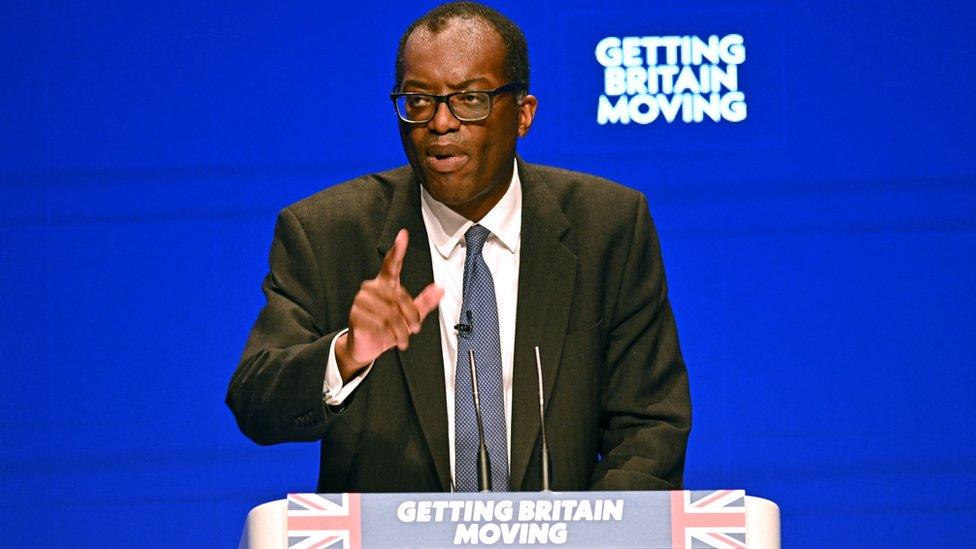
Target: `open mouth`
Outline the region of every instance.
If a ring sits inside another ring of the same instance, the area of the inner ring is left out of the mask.
[[[440,172],[450,172],[458,170],[466,164],[469,158],[467,155],[460,154],[438,153],[428,153],[426,157],[428,165],[435,171]]]

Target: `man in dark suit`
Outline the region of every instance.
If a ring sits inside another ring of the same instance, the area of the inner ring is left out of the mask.
[[[487,346],[479,342],[479,385],[501,430],[491,449],[495,489],[536,490],[541,486],[540,433],[535,346],[541,353],[553,490],[680,489],[690,418],[688,385],[667,293],[660,251],[644,198],[637,192],[592,176],[525,163],[515,156],[516,142],[531,126],[538,100],[528,93],[528,60],[522,31],[504,16],[477,4],[459,3],[437,7],[406,30],[398,52],[396,101],[402,142],[411,165],[334,186],[283,210],[278,219],[264,291],[267,297],[226,397],[243,432],[260,444],[322,440],[318,491],[440,491],[465,488],[463,472],[471,469],[464,376],[465,331],[494,334]],[[490,313],[471,317],[472,288],[481,283],[490,295]],[[471,265],[473,233],[488,234],[479,262],[491,272]],[[479,332],[491,316],[491,331]]]

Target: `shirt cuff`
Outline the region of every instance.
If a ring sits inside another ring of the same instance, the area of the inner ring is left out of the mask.
[[[348,332],[348,329],[343,329],[334,337],[331,343],[328,358],[325,378],[323,386],[323,399],[325,403],[330,406],[340,406],[344,401],[358,386],[370,371],[375,361],[363,368],[359,374],[344,384],[341,377],[336,356],[335,349],[336,344],[339,338]]]

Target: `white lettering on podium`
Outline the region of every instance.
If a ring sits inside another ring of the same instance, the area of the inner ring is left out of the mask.
[[[453,544],[458,545],[492,545],[500,542],[505,545],[522,544],[565,544],[568,538],[567,523],[485,523],[459,524],[456,529]]]
[[[461,545],[563,544],[568,540],[570,524],[576,522],[623,521],[624,500],[620,499],[585,499],[527,499],[516,502],[512,500],[408,500],[400,502],[396,511],[397,519],[403,523],[435,523],[448,522],[456,524],[454,543]]]

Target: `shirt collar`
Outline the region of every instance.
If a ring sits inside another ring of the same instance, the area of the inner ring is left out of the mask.
[[[446,259],[459,244],[465,233],[475,222],[467,219],[435,199],[421,185],[421,210],[429,238],[440,255]],[[522,199],[521,184],[516,162],[508,189],[499,201],[478,223],[489,230],[510,253],[517,253],[520,239]]]

